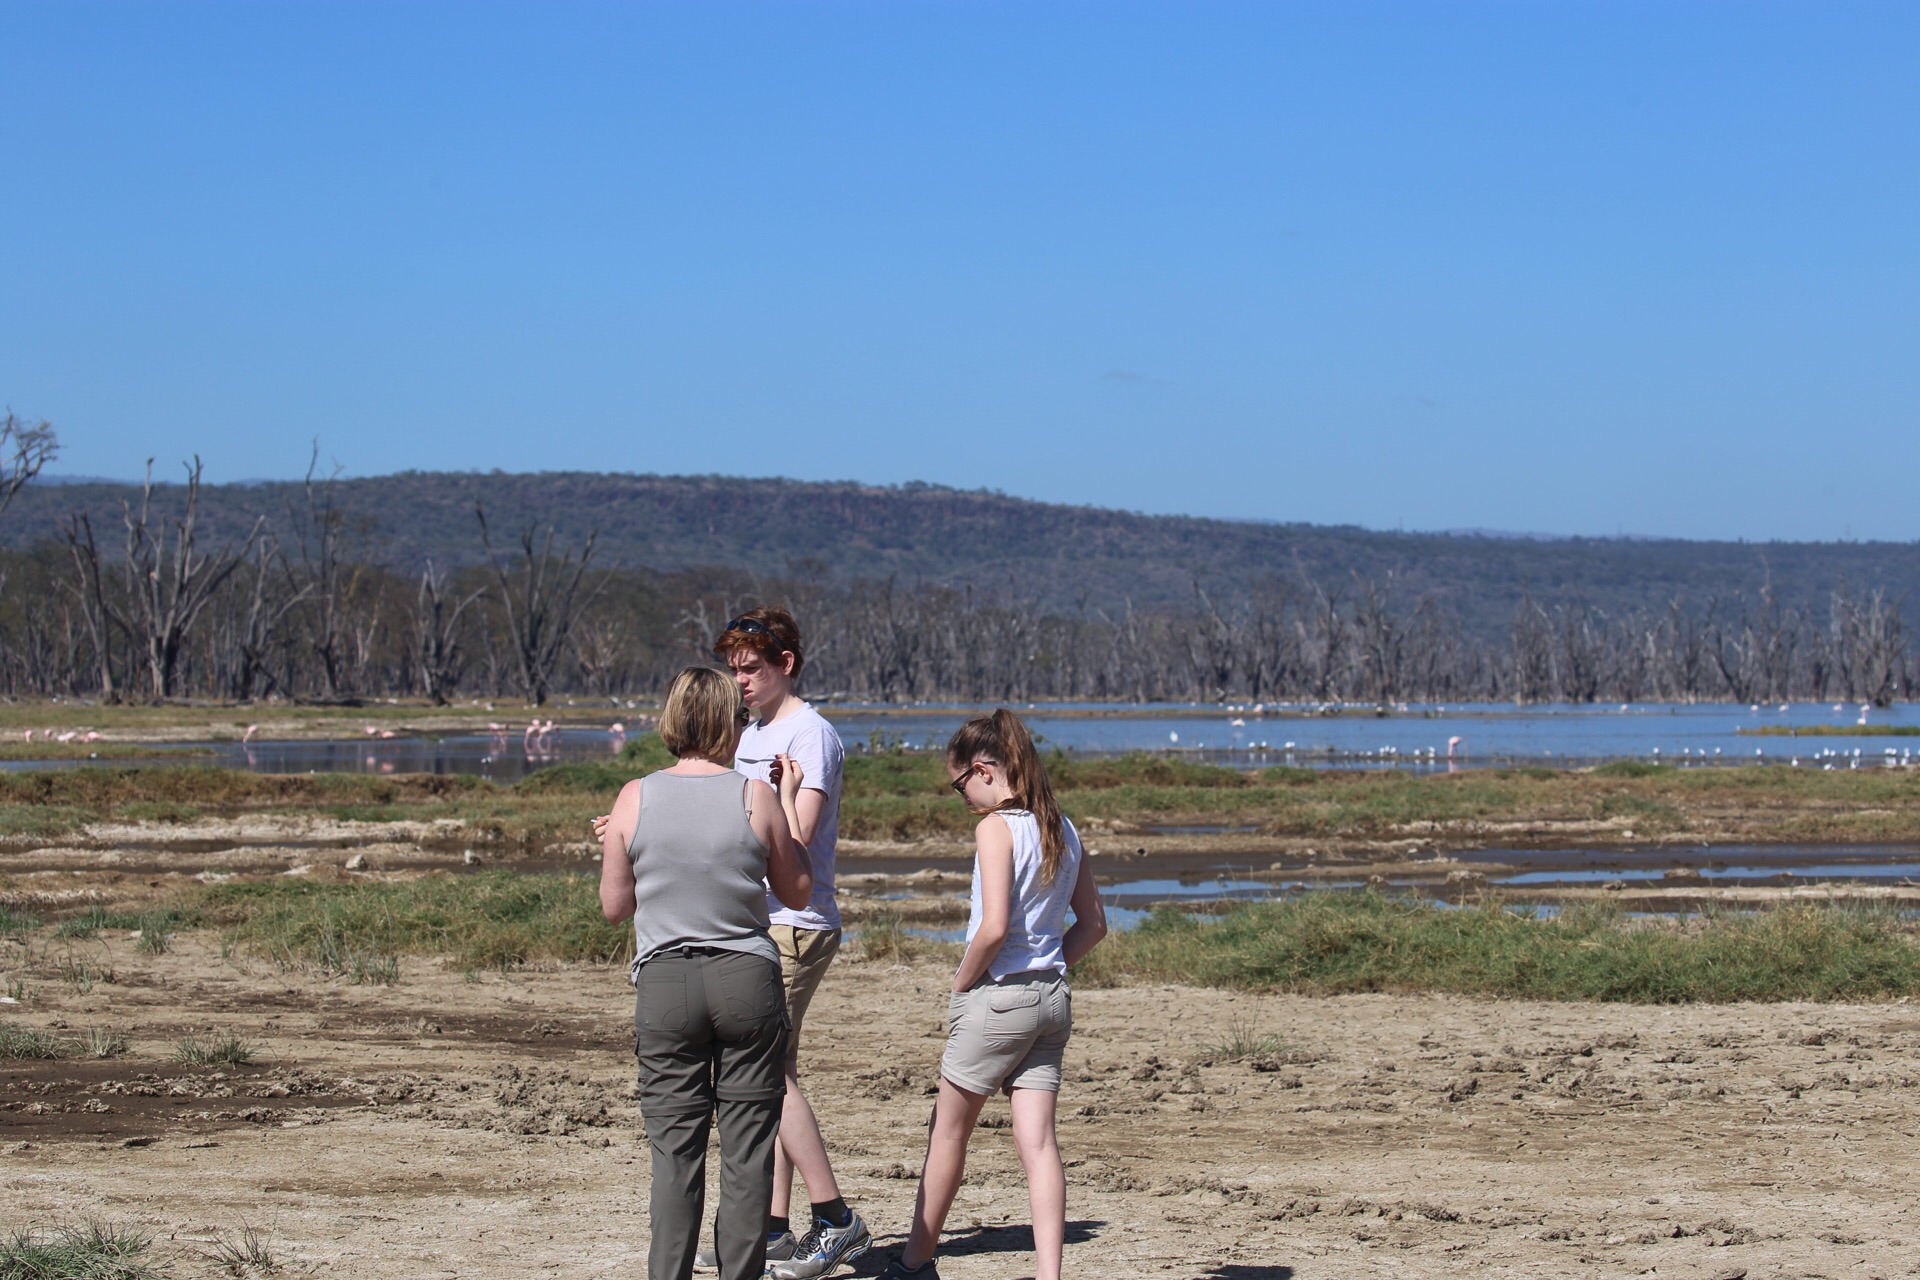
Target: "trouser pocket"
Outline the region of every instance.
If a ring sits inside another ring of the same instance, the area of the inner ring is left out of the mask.
[[[715,1005],[724,1011],[726,1023],[737,1033],[772,1018],[784,1017],[786,1005],[779,969],[763,957],[746,953],[713,961],[719,997]],[[721,1027],[722,1035],[729,1034],[727,1027]]]
[[[680,967],[650,963],[641,966],[636,985],[636,1027],[639,1032],[675,1033],[685,1031],[689,1020],[689,999],[684,970]]]

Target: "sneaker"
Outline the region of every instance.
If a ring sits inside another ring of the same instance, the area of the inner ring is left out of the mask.
[[[844,1227],[833,1227],[816,1221],[810,1231],[795,1244],[791,1258],[771,1268],[775,1280],[810,1280],[827,1275],[842,1263],[850,1263],[867,1251],[872,1243],[868,1228],[858,1214],[851,1211],[849,1221]]]
[[[790,1231],[769,1238],[766,1256],[768,1264],[793,1258],[796,1240]],[[693,1270],[700,1272],[713,1272],[719,1269],[717,1249],[710,1247],[697,1250]]]
[[[939,1280],[933,1260],[930,1259],[917,1268],[906,1268],[899,1255],[895,1255],[880,1274],[877,1280]]]

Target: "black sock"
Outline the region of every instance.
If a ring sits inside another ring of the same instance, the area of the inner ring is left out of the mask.
[[[767,1219],[766,1234],[770,1237],[786,1234],[790,1232],[790,1220],[786,1217],[777,1217],[769,1215]]]
[[[831,1201],[812,1204],[812,1211],[816,1220],[828,1226],[838,1228],[847,1226],[851,1220],[851,1212],[843,1197],[837,1197]]]

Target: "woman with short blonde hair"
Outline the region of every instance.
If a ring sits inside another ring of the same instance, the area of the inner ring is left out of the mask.
[[[707,1136],[717,1112],[722,1160],[718,1262],[724,1280],[757,1280],[765,1270],[766,1237],[760,1227],[771,1190],[784,1097],[787,1021],[778,950],[770,936],[764,883],[782,903],[805,904],[811,896],[812,870],[806,847],[794,837],[802,767],[783,756],[777,791],[730,768],[744,704],[731,676],[694,666],[673,679],[659,728],[677,763],[624,786],[603,831],[602,908],[608,921],[634,920],[635,1044],[643,1118],[652,1158],[650,1280],[686,1280],[693,1268],[704,1194]]]

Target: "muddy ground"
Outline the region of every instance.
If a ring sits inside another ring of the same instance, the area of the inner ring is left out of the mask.
[[[1060,1127],[1070,1175],[1070,1274],[1254,1280],[1326,1276],[1866,1277],[1920,1274],[1920,1009],[1909,1004],[1655,1008],[1486,1002],[1449,997],[1301,998],[1158,986],[1080,990]],[[159,955],[117,931],[80,943],[0,941],[1,965],[25,987],[0,1020],[78,1041],[92,1028],[125,1033],[124,1056],[0,1062],[0,1227],[52,1226],[83,1215],[145,1226],[180,1275],[207,1272],[212,1239],[252,1225],[288,1272],[363,1277],[630,1277],[645,1273],[647,1164],[632,1087],[629,990],[619,969],[466,974],[427,960],[403,959],[397,987],[352,986],[223,952],[211,932],[181,934]],[[946,969],[849,960],[839,963],[811,1013],[804,1069],[845,1189],[884,1247],[898,1242],[911,1203],[923,1122],[941,1045]],[[1031,1276],[1024,1189],[1001,1102],[990,1105],[942,1253],[947,1280]],[[14,867],[9,890],[137,901],[188,873],[177,866],[79,864]],[[228,1034],[256,1049],[254,1063],[223,1069],[175,1062],[179,1041]],[[312,852],[271,856],[343,875],[324,841]],[[213,875],[267,870],[210,848]],[[875,892],[894,868],[866,865]]]

